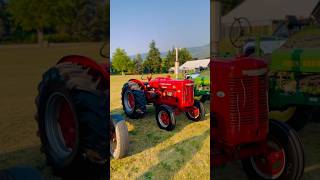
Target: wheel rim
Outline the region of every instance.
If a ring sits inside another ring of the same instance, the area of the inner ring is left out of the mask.
[[[251,162],[256,172],[263,178],[273,180],[271,179],[276,179],[281,176],[285,168],[285,152],[281,145],[278,143],[274,141],[269,141],[268,143],[267,154],[260,156],[251,158]]]
[[[135,105],[135,101],[133,93],[129,91],[128,90],[125,94],[124,98],[124,102],[125,108],[126,108],[128,112],[133,112]]]
[[[64,94],[58,92],[52,94],[48,99],[46,107],[45,118],[45,131],[49,144],[51,148],[50,150],[59,158],[64,158],[70,155],[76,147],[77,141],[76,121],[75,114],[72,108],[71,104]]]
[[[193,118],[195,119],[199,117],[200,116],[200,112],[199,108],[195,107],[194,106],[191,110],[187,111],[188,115]]]
[[[160,123],[162,127],[168,127],[170,123],[170,117],[168,113],[166,111],[162,110],[158,113],[159,124]]]

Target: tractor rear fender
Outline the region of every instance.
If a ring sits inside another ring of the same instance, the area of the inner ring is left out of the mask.
[[[90,67],[90,69],[92,69],[100,73],[101,73],[102,77],[106,79],[104,80],[109,80],[109,76],[107,71],[103,66],[96,63],[96,62],[89,58],[84,56],[74,55],[68,55],[70,56],[66,56],[59,60],[57,64],[63,63],[65,62],[69,62],[81,65],[85,67]]]
[[[143,82],[137,79],[131,79],[127,82],[133,82],[139,85],[142,89],[146,91],[147,89]]]

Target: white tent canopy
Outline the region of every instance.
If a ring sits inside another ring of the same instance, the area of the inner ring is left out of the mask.
[[[185,62],[184,64],[179,67],[179,70],[193,70],[201,67],[205,68],[208,67],[209,63],[210,63],[210,59],[204,59],[202,60],[194,60]]]
[[[250,22],[254,26],[258,26],[271,25],[274,20],[284,20],[286,15],[293,15],[299,18],[307,18],[309,17],[319,1],[320,0],[245,0],[244,2],[235,8],[222,18],[222,23],[225,25],[230,25],[234,21],[234,17],[246,17]]]

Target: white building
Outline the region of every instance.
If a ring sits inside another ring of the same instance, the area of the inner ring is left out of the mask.
[[[210,61],[210,59],[204,59],[200,60],[193,60],[187,61],[179,67],[179,72],[185,73],[186,72],[191,72],[189,71],[196,72],[201,70],[199,69],[204,69],[208,68]],[[171,67],[169,70],[169,72],[174,72],[174,67]]]

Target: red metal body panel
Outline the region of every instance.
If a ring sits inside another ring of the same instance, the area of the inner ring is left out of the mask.
[[[186,108],[193,107],[194,103],[194,92],[193,90],[194,84],[192,80],[178,80],[172,79],[168,77],[159,77],[149,81],[148,86],[148,90],[152,92],[156,93],[158,98],[151,100],[156,104],[165,104],[181,110],[185,110]]]
[[[151,79],[146,83],[136,79],[132,79],[128,80],[138,84],[145,92],[148,103],[153,103],[157,105],[165,104],[172,107],[180,110],[181,111],[185,111],[191,109],[189,108],[194,108],[194,84],[192,80],[180,80],[172,79],[169,77],[156,77],[158,78]]]
[[[266,139],[268,132],[268,107],[267,84],[267,65],[261,60],[244,57],[239,57],[234,59],[217,59],[211,62],[211,78],[214,82],[211,82],[211,104],[211,111],[214,115],[215,127],[213,128],[212,139],[217,144],[223,144],[228,147],[236,147],[242,145],[264,141]]]

